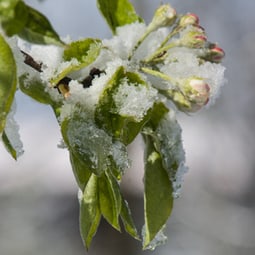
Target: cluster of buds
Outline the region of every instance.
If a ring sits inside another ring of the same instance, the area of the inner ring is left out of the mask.
[[[217,44],[213,43],[207,41],[207,36],[206,36],[204,28],[199,24],[199,18],[196,14],[192,13],[189,13],[184,15],[179,19],[178,26],[174,29],[179,32],[184,30],[184,31],[180,37],[179,42],[179,46],[184,46],[192,48],[203,48],[204,50],[203,54],[200,57],[205,60],[208,61],[215,63],[220,63],[224,57],[225,53],[222,48],[220,48]]]
[[[188,13],[180,17],[176,27],[174,29],[172,33],[174,35],[179,34],[179,40],[177,41],[175,46],[180,47],[198,48],[202,48],[204,47],[206,42],[207,42],[207,36],[206,36],[204,28],[200,26],[199,22],[199,18],[196,14],[190,13]]]
[[[178,16],[173,8],[168,5],[162,5],[155,13],[151,23],[148,25],[146,33],[153,31],[161,27],[173,25],[173,28],[160,45],[154,52],[143,60],[144,65],[141,69],[148,74],[156,76],[172,84],[174,87],[161,92],[173,101],[180,111],[191,112],[196,112],[209,102],[211,90],[206,78],[191,73],[189,78],[174,79],[161,71],[161,66],[168,62],[175,48],[179,48],[181,47],[190,49],[194,53],[197,58],[199,63],[202,64],[207,61],[213,63],[220,63],[225,55],[224,51],[216,44],[208,41],[204,28],[200,26],[199,20],[198,16],[192,13],[188,13],[184,15]],[[153,69],[147,69],[149,65],[153,66]]]

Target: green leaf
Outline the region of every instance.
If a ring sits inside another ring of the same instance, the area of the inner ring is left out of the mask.
[[[169,111],[169,110],[165,105],[165,104],[161,102],[156,102],[153,107],[151,112],[150,119],[146,124],[147,128],[148,126],[154,130],[155,131],[157,127],[158,127],[160,122],[166,115]]]
[[[2,26],[7,36],[12,36],[19,33],[25,26],[28,20],[28,13],[29,15],[28,9],[26,5],[23,1],[15,0],[2,0],[0,4],[0,18]]]
[[[171,213],[173,204],[172,189],[172,185],[167,173],[163,166],[162,159],[161,155],[155,148],[153,140],[151,136],[147,135],[142,135],[144,136],[146,148],[145,153],[145,164],[144,187],[144,203],[145,223],[143,241],[143,248],[145,249],[155,237],[165,224]]]
[[[125,72],[124,68],[120,67],[115,73],[112,77],[110,81],[106,85],[104,90],[100,97],[95,113],[95,119],[97,124],[112,135],[115,138],[121,141],[126,145],[131,143],[135,138],[138,134],[143,126],[148,120],[150,117],[150,110],[146,113],[142,120],[138,120],[131,116],[126,116],[118,114],[118,108],[115,102],[114,97],[123,82],[127,82],[135,88],[138,84],[143,87],[147,89],[147,85],[141,78],[138,74],[129,72]]]
[[[140,240],[140,238],[137,232],[137,230],[132,218],[130,209],[129,208],[127,201],[125,201],[122,197],[122,203],[120,215],[125,229],[127,233],[128,233],[133,237],[138,240]]]
[[[89,248],[93,237],[95,234],[99,225],[101,217],[100,206],[99,208],[98,187],[98,178],[96,175],[92,174],[90,177],[88,182],[84,190],[82,198],[80,202],[80,230],[82,238],[87,249]]]
[[[2,26],[7,35],[11,36],[16,34],[23,39],[32,43],[43,44],[55,44],[61,46],[65,45],[61,40],[49,21],[44,15],[31,7],[27,5],[22,1],[14,0],[2,0],[0,4],[0,18]]]
[[[7,136],[5,132],[6,131],[3,131],[2,138],[3,144],[4,144],[6,149],[15,160],[17,160],[17,153],[15,149],[11,143],[11,142]]]
[[[121,198],[119,186],[116,180],[110,172],[106,171],[105,172],[99,179],[98,177],[99,187],[99,191],[100,209],[102,214],[109,223],[116,229],[120,231],[119,218],[118,220],[121,208]]]
[[[51,97],[50,93],[46,90],[47,86],[47,85],[42,82],[38,77],[38,79],[34,77],[31,80],[27,74],[25,74],[20,77],[19,78],[19,87],[22,92],[35,100],[40,103],[45,104],[51,105],[55,105],[56,103]]]
[[[13,54],[9,46],[2,36],[0,34],[0,135],[3,131],[5,126],[6,117],[11,107],[14,97],[16,90],[17,77],[16,70],[16,64],[14,59]]]
[[[171,180],[174,191],[174,197],[178,197],[182,182],[182,175],[186,172],[185,159],[185,154],[182,143],[181,128],[179,124],[176,119],[174,111],[170,110],[165,111],[165,114],[160,116],[155,113],[162,113],[163,111],[162,107],[159,104],[158,110],[153,112],[151,120],[147,123],[143,130],[143,133],[152,137],[155,148],[160,154],[162,158],[162,162],[165,169],[168,174],[170,180]]]
[[[64,53],[63,57],[65,61],[69,61],[70,65],[59,72],[56,76],[52,78],[51,83],[55,86],[59,81],[65,77],[70,73],[81,69],[89,65],[94,62],[100,53],[102,45],[100,40],[98,39],[87,38],[87,39],[82,40],[73,42],[65,47]]]
[[[27,6],[27,10],[28,14],[27,21],[25,25],[22,30],[18,33],[18,36],[27,41],[38,44],[54,44],[59,46],[63,46],[64,44],[57,33],[53,28],[51,24],[47,18],[41,13],[29,6]]]
[[[86,39],[85,39],[73,42],[72,43],[65,46],[64,55],[63,57],[65,61],[69,61],[73,59],[73,58],[77,59],[80,63],[86,66],[93,62],[99,54],[100,53],[101,45],[101,40],[98,39],[88,38]]]
[[[133,6],[128,0],[110,0],[112,1],[106,0],[97,0],[97,5],[103,16],[106,20],[109,26],[113,33],[116,33],[116,29],[117,27],[126,25],[131,23],[138,22],[143,22],[143,20],[137,15]]]
[[[78,185],[81,190],[84,190],[89,180],[92,173],[87,167],[87,166],[85,163],[85,162],[75,155],[75,153],[70,152],[70,160],[72,167],[72,169]]]

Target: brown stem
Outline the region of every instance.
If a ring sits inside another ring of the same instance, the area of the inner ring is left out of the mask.
[[[42,72],[42,63],[39,63],[34,60],[29,54],[21,50],[21,52],[25,57],[24,63],[28,65],[34,69],[39,72]]]

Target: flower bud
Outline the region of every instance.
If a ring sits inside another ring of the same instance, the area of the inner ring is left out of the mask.
[[[222,48],[221,48],[216,45],[213,45],[215,46],[210,49],[211,57],[212,62],[219,63],[221,62],[225,55],[225,53]]]
[[[176,10],[169,5],[171,4],[165,4],[163,5],[162,5],[157,9],[151,22],[148,26],[147,30],[150,32],[154,31],[160,27],[169,26],[173,24],[176,18]]]
[[[205,80],[199,77],[194,77],[184,80],[184,81],[181,88],[182,91],[187,100],[191,103],[191,107],[188,112],[195,112],[202,108],[202,107],[208,103],[210,94],[210,89],[209,85],[205,82]]]
[[[225,55],[225,53],[223,49],[218,46],[218,45],[213,43],[209,43],[209,45],[205,51],[200,57],[205,60],[215,63],[220,63],[224,57]]]
[[[199,24],[199,18],[196,14],[190,13],[187,14],[182,16],[179,21],[179,26],[184,27],[189,26],[187,25],[191,25],[198,26]]]
[[[192,48],[202,48],[204,47],[207,40],[207,38],[203,30],[199,28],[195,27],[191,27],[193,28],[189,29],[183,33],[181,34],[180,41],[180,45]]]
[[[191,78],[172,81],[175,83],[176,87],[172,89],[164,90],[159,91],[168,98],[171,99],[176,106],[180,111],[187,112],[196,112],[202,108],[202,107],[208,103],[210,95],[210,88],[203,78],[197,77],[191,77]]]

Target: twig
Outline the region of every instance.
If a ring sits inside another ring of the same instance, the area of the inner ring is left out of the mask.
[[[42,63],[39,63],[34,60],[29,54],[21,50],[21,52],[25,57],[24,63],[28,65],[34,69],[39,72],[42,72]]]

